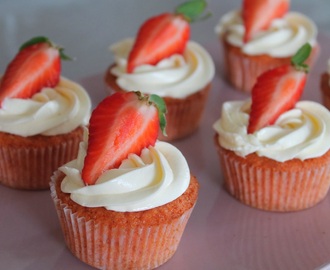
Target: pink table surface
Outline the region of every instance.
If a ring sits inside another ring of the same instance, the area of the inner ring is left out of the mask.
[[[188,138],[174,143],[185,155],[192,171],[198,178],[201,186],[198,202],[189,221],[177,252],[169,262],[160,267],[160,269],[180,269],[184,270],[205,269],[251,270],[266,269],[315,269],[330,261],[330,194],[319,205],[307,210],[290,213],[274,213],[262,211],[245,206],[227,194],[222,185],[223,177],[213,143],[213,134],[212,125],[219,116],[222,103],[227,100],[244,99],[248,96],[235,90],[221,77],[222,69],[220,49],[217,43],[205,44],[216,62],[217,73],[214,79],[211,93],[201,127],[195,134]],[[15,190],[0,185],[0,269],[93,269],[74,257],[66,247],[51,198],[48,191],[34,192]],[[320,33],[319,39],[322,48],[320,56],[309,78],[303,99],[320,101],[319,82],[320,74],[326,70],[326,62],[330,55],[330,37]],[[91,76],[81,78],[80,82],[88,89],[101,88],[103,73]],[[91,95],[96,103],[104,97],[105,93],[101,91]]]

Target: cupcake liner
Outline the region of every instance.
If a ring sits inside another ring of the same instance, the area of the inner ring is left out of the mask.
[[[330,162],[330,153],[326,153],[326,158],[316,159],[311,159],[304,161],[288,161],[283,163],[274,161],[263,157],[258,157],[255,153],[245,157],[238,157],[234,152],[224,149],[218,145],[218,153],[220,158],[220,162],[225,178],[225,186],[229,193],[241,202],[247,205],[264,210],[275,211],[295,211],[309,208],[320,202],[326,195],[329,189],[330,183],[329,175],[330,171],[329,160]]]
[[[277,58],[269,56],[265,54],[261,55],[256,55],[254,56],[243,53],[239,47],[236,47],[230,44],[226,41],[225,36],[220,38],[222,45],[224,61],[225,72],[228,80],[235,88],[244,92],[251,92],[254,85],[258,76],[268,70],[285,64],[290,64],[291,57],[281,58]],[[306,62],[311,67],[315,61],[318,55],[319,51],[319,46],[315,45],[312,52],[310,56]]]
[[[186,225],[194,206],[186,211],[178,218],[155,225],[149,226],[142,223],[133,225],[127,222],[118,226],[112,226],[105,220],[98,222],[93,219],[86,219],[84,216],[85,210],[81,212],[74,212],[67,203],[62,203],[58,197],[56,191],[55,183],[61,174],[57,171],[53,176],[50,184],[51,190],[51,195],[55,205],[65,240],[66,244],[71,252],[80,260],[94,267],[102,269],[153,269],[163,264],[172,257],[177,248]]]
[[[75,158],[78,152],[79,144],[82,139],[83,133],[82,129],[75,132],[74,136],[67,137],[67,135],[63,135],[63,140],[60,141],[44,136],[42,145],[38,139],[34,141],[32,138],[28,143],[17,144],[7,143],[0,145],[0,183],[9,187],[17,189],[37,190],[48,189],[50,178],[54,171],[60,166]],[[15,139],[20,140],[20,139],[17,135]],[[57,135],[58,139],[62,135]]]
[[[210,83],[201,90],[183,99],[178,99],[167,97],[163,97],[167,107],[166,121],[167,120],[166,130],[167,136],[164,136],[160,131],[158,138],[163,141],[171,141],[183,138],[191,134],[198,129],[204,112],[211,85]]]
[[[164,136],[160,130],[159,134],[158,139],[165,141],[172,141],[180,139],[190,135],[197,130],[200,124],[205,108],[211,86],[211,82],[203,88],[185,98],[181,99],[168,97],[163,97],[167,107],[166,121],[167,119],[166,130],[167,136]],[[127,92],[120,88],[116,83],[116,77],[109,72],[113,66],[112,64],[107,70],[104,77],[106,84],[107,88],[107,92]],[[143,88],[139,90],[143,93]]]
[[[330,109],[330,87],[329,85],[330,81],[330,77],[328,73],[323,73],[321,76],[320,86],[322,94],[322,101],[323,105],[329,109]]]

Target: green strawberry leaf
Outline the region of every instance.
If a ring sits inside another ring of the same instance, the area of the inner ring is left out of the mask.
[[[165,128],[166,128],[166,119],[165,115],[167,111],[166,105],[163,99],[157,95],[153,94],[149,96],[149,102],[153,103],[156,107],[158,111],[160,126],[162,132],[164,136],[167,136]]]
[[[307,73],[309,72],[309,68],[308,65],[304,63],[308,58],[312,50],[312,48],[310,44],[309,43],[305,43],[296,53],[291,59],[291,64],[298,70],[299,70],[303,71]]]
[[[186,2],[185,2],[177,7],[176,6],[175,12],[176,14],[180,14],[184,16],[189,22],[195,22],[193,21],[203,20],[211,16],[211,15],[210,11],[203,15],[202,14],[205,10],[207,6],[207,2],[204,0],[191,0]]]

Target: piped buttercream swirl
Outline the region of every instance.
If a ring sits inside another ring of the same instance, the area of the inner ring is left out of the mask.
[[[7,98],[3,101],[2,108],[0,108],[0,131],[22,136],[31,136],[39,134],[49,136],[67,133],[70,132],[79,126],[88,124],[91,107],[91,101],[86,91],[79,85],[65,78],[61,77],[60,82],[53,88],[48,87],[35,94],[30,99],[11,98]]]
[[[114,55],[115,61],[115,65],[110,72],[117,77],[116,83],[123,89],[127,91],[135,91],[139,89],[148,94],[156,94],[162,97],[184,98],[200,90],[210,82],[214,76],[215,70],[214,64],[212,59],[208,52],[201,46],[195,42],[189,41],[183,55],[175,54],[168,58],[162,60],[156,65],[142,65],[136,68],[133,73],[127,73],[127,59],[133,45],[134,39],[127,39],[113,45],[110,49]]]
[[[282,114],[273,125],[267,126],[251,134],[246,133],[249,120],[249,115],[251,100],[246,101],[241,101],[227,102],[223,104],[221,117],[213,126],[216,131],[219,135],[219,144],[224,148],[233,151],[238,155],[243,157],[251,153],[255,153],[260,156],[264,156],[277,161],[282,162],[296,158],[302,160],[319,157],[326,153],[330,148],[330,112],[323,106],[315,102],[309,101],[299,101],[294,108]]]
[[[270,26],[267,30],[261,31],[252,37],[251,40],[246,43],[243,42],[243,38],[245,30],[240,10],[235,10],[224,15],[220,20],[215,29],[216,33],[221,36],[224,36],[227,42],[234,46],[241,48],[243,52],[249,55],[257,55],[266,54],[275,57],[289,57],[295,54],[301,46],[308,42],[313,46],[316,44],[317,30],[316,24],[303,14],[296,12],[289,12],[284,17],[273,20]]]
[[[70,194],[71,199],[82,206],[89,207],[104,207],[109,210],[124,212],[128,211],[132,212],[145,210],[161,206],[174,200],[183,194],[188,187],[190,182],[190,172],[186,160],[180,151],[172,145],[168,143],[157,141],[154,147],[145,148],[140,155],[130,154],[127,159],[122,162],[121,166],[117,169],[107,170],[102,174],[94,185],[86,186],[81,178],[81,173],[87,146],[86,140],[81,142],[78,157],[74,160],[61,167],[60,170],[66,175],[61,185],[62,191]]]

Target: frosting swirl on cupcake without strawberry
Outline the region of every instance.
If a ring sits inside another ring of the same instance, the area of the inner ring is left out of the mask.
[[[221,19],[215,29],[215,32],[221,36],[225,34],[226,41],[232,45],[241,48],[243,52],[249,55],[257,55],[266,54],[275,57],[288,57],[292,55],[304,44],[308,41],[313,47],[317,43],[316,39],[317,35],[317,27],[314,22],[304,15],[297,12],[289,12],[284,17],[275,19],[272,21],[270,26],[267,30],[261,31],[255,35],[246,43],[243,42],[244,32],[244,25],[240,11],[236,10],[228,13]]]
[[[213,60],[207,51],[197,43],[189,41],[183,55],[175,54],[162,60],[155,65],[148,65],[146,64],[136,67],[133,73],[127,73],[127,59],[133,45],[134,39],[127,39],[113,45],[111,49],[114,55],[116,65],[111,69],[111,73],[117,77],[117,83],[123,90],[132,91],[138,89],[143,89],[143,92],[149,94],[156,94],[163,97],[184,98],[196,92],[207,85],[213,78],[215,71]]]
[[[67,133],[82,125],[86,125],[89,119],[91,106],[91,101],[86,91],[79,85],[65,78],[61,77],[60,82],[54,88],[46,87],[28,99],[12,98],[7,98],[3,101],[2,108],[0,108],[0,131],[22,136],[31,136],[39,134],[49,136]]]
[[[249,122],[249,115],[251,100],[245,101],[225,102],[222,109],[222,116],[213,126],[219,135],[219,143],[224,148],[233,151],[238,155],[243,157],[251,153],[255,153],[260,156],[264,156],[277,161],[283,162],[295,158],[303,160],[323,156],[330,148],[330,112],[324,107],[316,102],[308,101],[299,101],[294,108],[282,114],[273,125],[267,126],[251,134],[246,133]]]
[[[124,161],[118,169],[107,170],[100,176],[95,184],[86,186],[81,177],[81,173],[86,155],[87,141],[81,143],[78,158],[59,168],[66,174],[61,186],[62,191],[66,193],[71,193],[71,199],[82,206],[91,207],[104,207],[107,209],[122,212],[128,211],[132,212],[145,210],[157,207],[165,204],[174,200],[183,194],[189,185],[190,179],[190,172],[186,160],[180,151],[169,143],[162,142],[158,141],[154,147],[145,148],[142,152],[140,156],[132,154]]]

